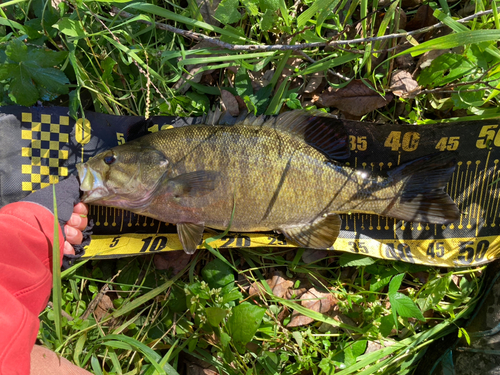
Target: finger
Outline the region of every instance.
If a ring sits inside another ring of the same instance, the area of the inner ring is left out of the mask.
[[[70,243],[71,244],[81,244],[83,239],[83,236],[81,231],[71,226],[65,224],[64,228],[66,236],[66,241]]]
[[[81,217],[81,214],[75,213],[73,213],[70,218],[66,224],[81,231],[85,229],[86,228],[88,223],[88,219],[85,217]]]
[[[67,241],[65,241],[63,250],[63,254],[66,255],[75,255],[75,251],[72,245]]]
[[[85,204],[81,202],[79,202],[74,206],[73,211],[75,213],[83,215],[87,215],[88,213],[88,206]]]

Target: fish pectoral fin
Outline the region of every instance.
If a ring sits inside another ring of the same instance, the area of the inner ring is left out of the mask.
[[[203,238],[204,227],[204,223],[177,223],[177,232],[182,245],[184,250],[188,254],[193,254],[201,243]]]
[[[167,181],[167,192],[170,193],[176,197],[186,197],[190,196],[193,197],[206,195],[216,189],[220,181],[220,173],[218,172],[207,170],[191,172],[179,175]]]
[[[328,248],[332,246],[339,234],[342,220],[338,214],[331,213],[319,218],[310,223],[294,226],[280,228],[280,230],[287,238],[303,247],[321,249]]]

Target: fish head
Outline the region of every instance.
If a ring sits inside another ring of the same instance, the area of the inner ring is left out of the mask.
[[[82,202],[131,209],[140,209],[150,204],[156,190],[168,170],[169,162],[165,155],[160,151],[150,146],[144,146],[137,142],[131,142],[105,151],[76,166],[80,181],[80,188],[83,192]]]

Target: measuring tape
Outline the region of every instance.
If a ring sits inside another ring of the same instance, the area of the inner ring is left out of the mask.
[[[341,215],[342,223],[340,235],[331,249],[386,259],[446,267],[460,267],[484,264],[500,257],[500,247],[498,238],[500,222],[500,120],[490,120],[419,126],[364,123],[337,119],[342,122],[348,131],[351,155],[346,164],[380,174],[410,160],[436,152],[456,152],[458,163],[446,189],[461,211],[459,221],[446,225],[410,222],[374,215],[363,214]],[[2,107],[0,121],[0,206],[15,201],[30,193],[75,172],[75,165],[107,149],[149,133],[174,127],[203,123],[232,125],[239,120],[226,115],[213,115],[197,118],[154,117],[147,120],[141,117],[104,115],[90,112],[76,121],[67,116],[68,109],[59,107],[43,108]],[[84,257],[110,258],[183,249],[174,226],[116,208],[91,206],[89,215],[95,222],[92,239]],[[281,235],[265,233],[231,234],[210,244],[222,248],[253,247],[295,247]]]

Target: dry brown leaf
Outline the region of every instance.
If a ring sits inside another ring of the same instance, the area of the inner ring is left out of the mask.
[[[411,31],[430,26],[435,24],[439,22],[433,15],[433,11],[431,7],[427,5],[421,5],[418,9],[414,17],[407,23],[405,31]]]
[[[174,276],[178,273],[183,269],[184,269],[191,259],[192,255],[187,254],[182,250],[177,251],[170,251],[163,253],[159,254],[155,254],[153,261],[156,269],[161,270],[167,270],[171,268]]]
[[[221,98],[225,106],[227,111],[233,116],[237,116],[240,114],[239,105],[237,100],[235,96],[230,92],[226,90],[221,90]]]
[[[368,87],[360,80],[352,80],[346,87],[338,89],[333,89],[329,88],[328,92],[321,94],[317,99],[318,104],[324,107],[335,107],[345,113],[355,116],[361,116],[386,105],[393,99],[393,94],[388,94],[382,96]]]
[[[267,283],[272,291],[274,295],[280,298],[286,297],[287,292],[293,287],[294,283],[293,281],[285,279],[281,272],[275,272],[271,278],[266,280]],[[263,290],[264,288],[260,282],[254,282],[250,287],[248,291],[249,295],[254,296],[259,294],[259,290]]]
[[[417,68],[423,69],[427,67],[431,64],[433,60],[439,56],[451,52],[449,51],[451,50],[448,49],[444,50],[432,50],[424,53],[419,59],[417,63]]]
[[[310,288],[309,291],[301,296],[301,305],[311,310],[324,314],[328,313],[332,309],[337,305],[337,301],[331,293],[323,293],[318,291],[314,288]],[[306,325],[312,323],[314,319],[305,316],[301,314],[294,310],[292,314],[291,319],[287,326],[288,327],[294,327]]]
[[[95,320],[99,322],[105,315],[107,315],[110,310],[114,308],[112,300],[107,294],[104,294],[97,305],[94,311]]]
[[[394,95],[404,98],[414,98],[420,91],[418,83],[415,81],[410,73],[404,70],[399,70],[392,75],[390,88]]]
[[[305,249],[305,250],[302,256],[302,260],[307,264],[310,264],[325,258],[329,255],[329,250],[323,250]]]
[[[221,1],[222,0],[196,0],[199,10],[204,21],[205,22],[211,25],[215,26],[219,26],[220,24],[213,16],[217,8]]]
[[[186,375],[218,375],[219,373],[217,372],[215,367],[211,366],[209,368],[205,368],[196,364],[185,361],[186,367]]]
[[[315,73],[309,76],[306,76],[307,82],[307,84],[302,92],[307,94],[312,93],[318,89],[322,84],[324,76],[322,73],[318,72]]]
[[[179,91],[181,94],[185,94],[189,89],[191,86],[187,80],[191,81],[195,83],[199,83],[200,82],[202,77],[202,73],[198,73],[198,72],[201,68],[201,66],[197,66],[188,70],[189,73],[184,73],[180,79],[178,80],[174,86],[174,89]]]

